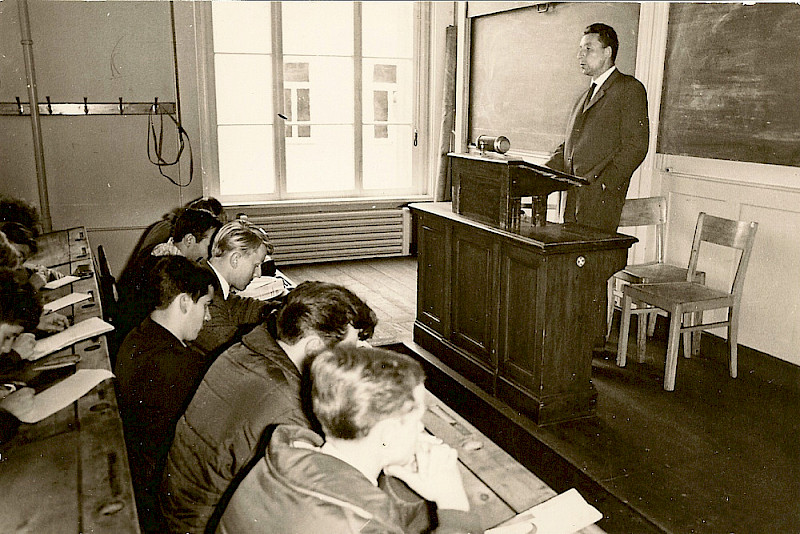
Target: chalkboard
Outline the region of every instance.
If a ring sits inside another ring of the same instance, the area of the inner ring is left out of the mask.
[[[660,153],[800,167],[800,4],[689,4],[677,3],[670,7],[666,60],[660,119],[658,149]]]
[[[548,153],[564,140],[569,113],[577,99],[588,87],[591,80],[580,72],[576,56],[584,28],[592,23],[603,22],[615,28],[621,43],[616,65],[622,72],[633,74],[635,65],[639,15],[639,4],[618,2],[603,3],[576,2],[547,4],[547,8],[534,6],[472,18],[469,111],[469,138],[472,143],[480,135],[503,135],[509,138],[512,150]]]

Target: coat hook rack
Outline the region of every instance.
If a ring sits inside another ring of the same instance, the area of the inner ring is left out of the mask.
[[[121,96],[117,102],[89,102],[85,96],[82,102],[51,102],[51,98],[48,96],[45,103],[38,103],[39,115],[62,116],[97,115],[140,115],[161,114],[176,115],[176,102],[162,102],[156,97],[150,102],[124,102]],[[29,116],[32,108],[28,102],[21,102],[20,97],[15,97],[15,102],[0,102],[0,116],[14,115],[19,116]]]

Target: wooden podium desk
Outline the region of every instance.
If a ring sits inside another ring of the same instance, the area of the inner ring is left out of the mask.
[[[35,424],[22,424],[17,435],[9,442],[0,446],[0,486],[3,496],[0,500],[0,528],[3,532],[68,533],[98,532],[139,533],[139,528],[125,444],[112,380],[105,380],[73,404]],[[92,298],[59,311],[74,323],[93,316],[103,317],[93,259],[85,230],[81,227],[47,234],[39,238],[40,252],[31,261],[53,268],[65,274],[72,274],[82,265],[88,266],[92,274],[69,285],[53,290],[42,290],[45,301],[52,301],[73,291],[91,294]],[[78,369],[110,369],[108,347],[105,336],[99,336],[76,344],[55,354],[80,354]]]
[[[592,415],[596,401],[596,391],[591,382],[592,345],[604,332],[606,285],[608,278],[626,265],[628,248],[636,241],[635,237],[609,233],[578,225],[551,224],[546,226],[533,226],[523,221],[518,232],[506,231],[453,213],[450,203],[418,203],[409,205],[415,217],[418,248],[417,316],[414,327],[414,341],[482,389],[531,417],[538,425]]]
[[[427,409],[423,419],[426,430],[458,451],[462,477],[472,510],[480,516],[483,528],[488,529],[504,523],[518,514],[555,496],[557,493],[498,446],[457,413],[428,391],[426,398]],[[596,524],[578,531],[583,534],[598,534],[604,532]]]

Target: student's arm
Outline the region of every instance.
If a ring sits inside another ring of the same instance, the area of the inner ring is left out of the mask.
[[[385,473],[403,480],[407,485],[421,496],[437,505],[438,527],[433,531],[437,534],[463,533],[478,534],[483,532],[478,516],[471,512],[469,503],[459,469],[457,451],[433,437],[420,438],[413,466],[390,466],[384,469]]]

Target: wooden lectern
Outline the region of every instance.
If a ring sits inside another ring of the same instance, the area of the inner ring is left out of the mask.
[[[581,186],[590,184],[587,180],[518,159],[508,157],[450,153],[453,189],[452,196],[454,212],[477,221],[506,230],[515,231],[520,227],[521,197],[532,197],[532,225],[537,226],[545,226],[546,220],[547,196],[554,191],[563,191],[573,186]]]
[[[442,361],[449,369],[514,408],[526,413],[538,425],[589,416],[594,412],[597,393],[591,381],[593,339],[603,336],[607,279],[626,265],[628,248],[637,240],[633,237],[573,224],[543,224],[548,193],[581,184],[586,181],[517,160],[451,154],[454,188],[453,203],[419,203],[410,205],[417,225],[418,267],[417,315],[414,328],[414,341]],[[540,198],[539,224],[520,217],[520,197]]]

